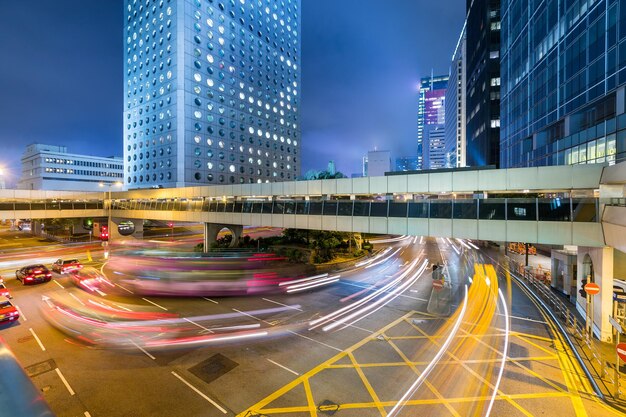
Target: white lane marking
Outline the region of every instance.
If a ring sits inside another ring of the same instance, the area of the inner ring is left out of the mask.
[[[78,302],[82,305],[84,306],[85,304],[77,297],[72,293],[70,293],[68,294],[72,297]]]
[[[202,298],[215,304],[219,304],[218,302],[209,298],[203,297]]]
[[[308,337],[293,331],[287,331],[290,333],[298,336],[303,338],[317,343],[337,351],[342,352],[344,351],[340,349],[322,342]]]
[[[59,287],[63,289],[66,288],[57,281],[58,280],[53,280],[53,282],[59,286]]]
[[[90,413],[87,411],[84,412],[85,417],[91,417]]]
[[[162,306],[160,306],[160,305],[145,298],[143,298],[141,299],[147,302],[156,306],[157,307],[162,309],[163,310],[167,311],[168,309]]]
[[[134,341],[130,340],[131,343],[146,355],[153,360],[157,359],[155,357],[140,346],[135,343]]]
[[[187,318],[184,318],[182,319],[202,329],[211,333],[213,333],[213,331],[191,320]]]
[[[46,349],[43,345],[41,341],[32,328],[29,328],[29,330],[34,337],[37,342],[39,345],[42,351],[46,351]]]
[[[116,286],[128,292],[129,293],[134,294],[134,292],[116,283],[114,283]]]
[[[292,370],[270,359],[267,359],[268,361],[277,366],[297,376],[301,375],[295,371]]]
[[[20,318],[24,320],[22,321],[27,321],[27,319],[23,312],[20,308],[19,306],[15,305],[15,306],[18,311],[20,315]]]
[[[176,373],[177,372],[171,371],[172,375],[173,375],[186,385],[203,398],[209,402],[213,405],[224,414],[227,414],[227,411],[217,403],[199,390]]]
[[[268,302],[283,306],[285,307],[299,311],[303,311],[303,310],[297,307],[292,306],[288,305],[275,301],[265,298],[261,298],[264,300]]]
[[[522,317],[510,315],[509,317],[512,319],[514,319],[532,322],[537,323],[546,324],[547,322],[542,320],[538,320],[529,318]],[[500,316],[505,316],[506,318],[506,315],[502,314],[497,314]]]
[[[55,368],[55,370],[58,375],[62,381],[72,397],[75,393],[65,378],[61,372],[59,368]]]

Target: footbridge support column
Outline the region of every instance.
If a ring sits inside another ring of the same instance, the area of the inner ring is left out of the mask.
[[[236,247],[243,233],[243,225],[234,225],[214,223],[204,223],[204,239],[203,252],[207,253],[213,243],[217,242],[219,232],[223,229],[227,229],[231,232],[232,236],[230,247]]]

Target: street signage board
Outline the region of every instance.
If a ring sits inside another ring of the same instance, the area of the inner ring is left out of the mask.
[[[617,353],[620,358],[622,361],[626,361],[626,343],[620,343],[616,345],[616,347]]]
[[[434,289],[438,291],[444,288],[444,284],[443,280],[433,280],[432,283],[433,290]]]
[[[614,328],[620,333],[623,333],[622,328],[619,322],[616,321],[613,317],[609,317],[609,321]]]
[[[584,291],[589,294],[591,295],[595,295],[599,293],[600,292],[600,288],[597,284],[592,282],[593,283],[587,283],[584,287]]]

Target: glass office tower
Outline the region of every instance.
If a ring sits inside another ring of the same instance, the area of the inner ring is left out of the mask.
[[[546,0],[539,2],[516,0],[502,0],[501,125],[501,167],[514,167],[613,162],[626,158],[626,123],[624,87],[626,83],[626,0]]]
[[[301,88],[300,65],[300,0],[125,0],[124,29],[124,181],[127,188],[174,187],[209,184],[231,184],[291,180],[300,174],[300,134],[299,113]]]
[[[428,169],[429,167],[424,164],[424,153],[429,151],[428,145],[425,134],[425,126],[430,125],[445,125],[445,96],[448,83],[448,75],[440,75],[421,78],[419,89],[418,107],[417,134],[417,169]]]

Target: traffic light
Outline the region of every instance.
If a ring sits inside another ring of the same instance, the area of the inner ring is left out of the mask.
[[[168,222],[168,226],[169,228],[173,228],[174,225],[173,222]]]
[[[579,292],[580,296],[586,299],[587,298],[587,294],[585,290],[584,289],[585,286],[588,282],[587,278],[583,278],[581,281],[581,287],[579,290]]]

